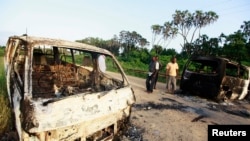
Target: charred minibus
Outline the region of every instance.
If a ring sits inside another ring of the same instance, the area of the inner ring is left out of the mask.
[[[249,94],[250,86],[249,88],[250,74],[250,69],[248,66],[242,65],[238,63],[225,58],[218,57],[204,56],[195,56],[190,58],[184,67],[180,83],[180,89],[184,92],[189,92],[190,94],[197,95],[217,100],[237,100],[235,99],[241,100],[247,97]]]
[[[121,66],[113,54],[107,50],[86,44],[77,42],[24,35],[25,36],[13,36],[9,37],[6,47],[4,61],[9,99],[12,107],[15,120],[15,126],[20,140],[25,141],[60,141],[111,140],[119,133],[128,121],[131,113],[131,107],[135,101],[135,97],[134,92]]]

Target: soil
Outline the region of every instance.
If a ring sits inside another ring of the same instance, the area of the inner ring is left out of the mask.
[[[188,95],[183,95],[179,90],[174,94],[166,93],[166,83],[157,83],[157,86],[153,93],[147,93],[145,87],[145,79],[138,78],[128,76],[134,89],[136,97],[136,102],[132,109],[131,121],[130,128],[124,136],[123,140],[140,141],[208,141],[208,125],[226,125],[230,124],[241,125],[245,125],[250,123],[250,103],[249,99],[240,101],[225,101],[220,103],[204,98],[196,96]]]

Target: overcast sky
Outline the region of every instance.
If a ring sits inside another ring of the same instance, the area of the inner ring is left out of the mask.
[[[218,21],[201,30],[202,34],[207,34],[210,38],[217,37],[222,33],[227,34],[225,35],[231,34],[239,30],[244,21],[250,21],[250,13],[249,15],[250,4],[250,0],[0,0],[0,7],[1,11],[0,18],[0,45],[5,45],[9,36],[16,35],[21,35],[27,32],[28,35],[37,36],[41,36],[64,39],[73,41],[89,37],[97,37],[106,40],[110,39],[115,35],[119,35],[119,32],[123,30],[132,32],[135,31],[150,42],[152,38],[151,26],[155,24],[163,25],[164,22],[171,21],[175,10],[187,10],[192,13],[198,10],[202,10],[203,12],[212,11],[216,12],[219,16]],[[175,49],[179,52],[181,49],[180,44],[183,42],[181,38],[176,38],[166,47]]]

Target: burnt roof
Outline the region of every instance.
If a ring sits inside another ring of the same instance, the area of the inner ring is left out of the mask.
[[[27,36],[23,35],[25,36],[13,36],[9,37],[9,40],[16,39],[22,40],[23,41],[27,43],[33,45],[30,47],[38,45],[47,45],[59,47],[66,48],[71,48],[73,49],[86,50],[101,53],[109,55],[111,55],[113,54],[109,51],[105,49],[95,46],[84,43],[82,43],[71,41],[59,39],[51,38],[41,37],[31,36]]]
[[[238,65],[240,64],[236,62],[227,58],[216,56],[194,56],[189,59],[191,60],[209,60],[220,61],[224,61],[230,64]],[[243,64],[239,65],[248,69],[250,69],[250,67],[245,65],[241,65]]]

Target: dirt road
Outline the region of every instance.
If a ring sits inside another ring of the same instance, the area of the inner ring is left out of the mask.
[[[128,138],[123,140],[144,141],[207,141],[208,131],[208,125],[236,124],[244,125],[246,124],[250,125],[250,102],[246,100],[234,102],[228,102],[216,103],[216,102],[195,96],[182,95],[181,93],[173,94],[165,93],[165,83],[157,83],[157,89],[151,94],[145,93],[145,79],[138,78],[129,76],[129,79],[135,91],[136,99],[136,103],[132,110],[131,122],[131,126],[128,132]]]
[[[126,134],[121,137],[121,141],[207,141],[208,131],[208,125],[220,125],[225,124],[250,125],[250,101],[242,100],[244,101],[216,103],[216,102],[195,96],[182,95],[181,93],[173,94],[165,93],[166,89],[164,83],[157,83],[157,89],[153,93],[149,94],[145,91],[145,79],[141,79],[136,77],[128,76],[131,84],[134,89],[136,97],[136,102],[132,108],[131,123]]]

